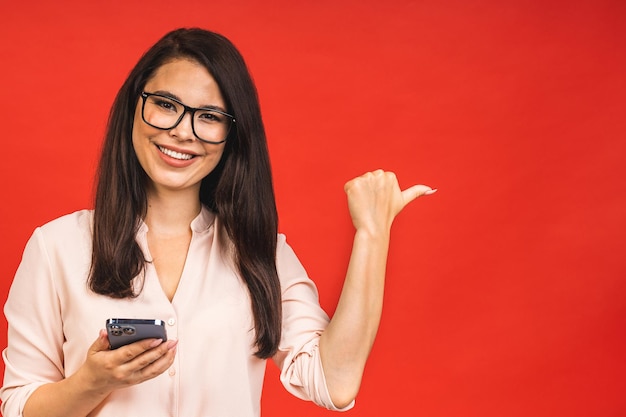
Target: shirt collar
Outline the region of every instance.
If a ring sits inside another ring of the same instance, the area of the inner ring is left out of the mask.
[[[201,233],[210,229],[214,222],[215,218],[215,214],[210,211],[206,206],[202,205],[200,213],[193,219],[190,225],[192,232],[197,233]],[[141,218],[138,233],[140,235],[144,235],[148,232],[148,227],[146,223]]]
[[[201,233],[209,229],[214,224],[215,214],[210,211],[206,206],[202,205],[201,210],[197,217],[191,222],[191,228],[193,232]]]

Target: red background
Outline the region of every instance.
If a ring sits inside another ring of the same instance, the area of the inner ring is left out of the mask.
[[[108,109],[117,90],[139,55],[165,32],[180,26],[202,26],[228,35],[245,55],[258,87],[269,139],[281,222],[280,227],[319,286],[323,305],[331,314],[337,301],[353,235],[342,187],[352,177],[379,167],[396,172],[403,187],[419,182],[439,188],[438,194],[415,202],[402,213],[394,226],[383,321],[352,416],[626,416],[625,199],[626,2],[620,1],[469,1],[286,1],[73,1],[57,2],[2,2],[0,34],[2,177],[0,295],[4,300],[26,241],[36,226],[68,212],[91,206],[92,179]],[[323,416],[331,413],[290,397],[278,384],[276,368],[270,364],[263,401],[264,416]],[[6,323],[1,320],[0,345],[6,345]]]

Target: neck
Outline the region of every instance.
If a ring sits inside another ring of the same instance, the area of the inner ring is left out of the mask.
[[[197,216],[201,210],[201,204],[199,199],[198,190],[180,191],[175,192],[164,190],[151,190],[148,194],[148,206],[146,216],[144,220],[149,229],[160,234],[168,234],[173,235],[189,231],[190,224]]]

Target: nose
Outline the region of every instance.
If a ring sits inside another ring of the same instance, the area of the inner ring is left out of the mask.
[[[180,120],[174,127],[170,129],[170,135],[174,136],[177,140],[181,141],[185,141],[194,140],[195,136],[193,132],[193,113],[186,110],[182,117]]]

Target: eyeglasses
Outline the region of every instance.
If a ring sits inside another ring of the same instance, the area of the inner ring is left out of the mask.
[[[145,123],[155,128],[162,130],[169,130],[175,128],[182,120],[188,111],[191,115],[191,124],[194,135],[201,141],[212,144],[219,144],[225,142],[232,126],[236,121],[234,116],[219,110],[212,108],[195,108],[187,106],[178,100],[173,98],[158,94],[142,92],[141,96],[143,100],[142,111],[142,118]]]

